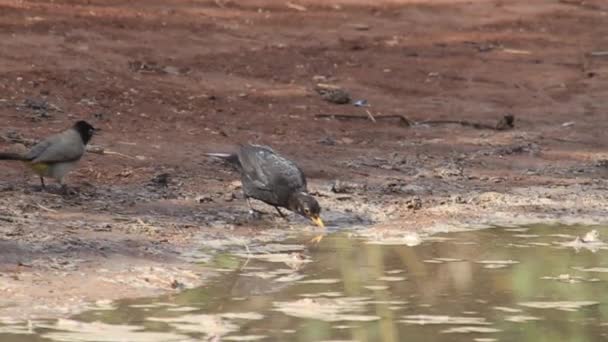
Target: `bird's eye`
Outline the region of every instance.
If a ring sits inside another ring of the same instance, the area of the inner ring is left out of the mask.
[[[309,213],[310,215],[310,211],[309,208],[304,208],[304,213],[308,215]]]

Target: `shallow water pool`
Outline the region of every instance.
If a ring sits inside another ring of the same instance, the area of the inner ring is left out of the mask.
[[[315,248],[309,249],[293,241],[255,246],[216,255],[208,266],[221,270],[221,275],[204,287],[165,297],[107,303],[94,310],[67,319],[29,322],[5,322],[0,327],[0,342],[57,341],[407,341],[595,341],[608,337],[608,247],[589,232],[594,228],[601,235],[608,236],[606,227],[535,226],[522,228],[500,228],[436,235],[411,243],[412,239],[362,239],[351,233],[334,234],[327,237]]]

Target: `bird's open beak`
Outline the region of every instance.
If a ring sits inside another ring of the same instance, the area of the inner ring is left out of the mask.
[[[314,216],[310,218],[316,225],[322,228],[326,227],[325,226],[322,220],[319,216]]]

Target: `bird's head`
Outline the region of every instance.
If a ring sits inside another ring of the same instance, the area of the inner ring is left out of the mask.
[[[73,127],[78,133],[80,136],[82,140],[85,145],[90,141],[92,137],[98,129],[94,128],[92,125],[87,122],[83,120],[80,120],[75,123]]]
[[[308,218],[315,223],[318,227],[325,227],[323,222],[320,216],[321,208],[319,204],[316,199],[309,194],[304,192],[300,192],[293,195],[290,204],[290,209],[298,213],[303,216]]]

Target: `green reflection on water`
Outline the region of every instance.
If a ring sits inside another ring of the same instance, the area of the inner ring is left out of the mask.
[[[573,268],[608,267],[606,246],[600,245],[593,251],[584,248],[580,250],[560,245],[588,232],[590,227],[535,226],[525,230],[493,229],[440,235],[446,239],[424,241],[421,245],[413,247],[394,245],[368,244],[364,240],[348,238],[346,234],[329,235],[317,248],[301,252],[310,257],[311,262],[269,262],[262,259],[238,257],[228,254],[217,255],[210,266],[224,269],[222,275],[204,287],[166,297],[118,302],[114,310],[95,310],[73,317],[78,321],[132,326],[139,330],[127,334],[124,341],[135,341],[142,332],[174,333],[175,341],[228,340],[241,337],[271,341],[313,341],[336,340],[371,341],[472,341],[476,339],[491,339],[514,341],[593,341],[606,337],[608,318],[608,273],[582,271]],[[49,334],[62,330],[51,321],[46,328],[33,325],[35,334],[0,334],[0,341],[12,342],[47,341],[51,340],[94,341],[94,337],[73,334],[71,338]],[[520,305],[526,302],[533,306],[565,301],[560,308],[538,308]],[[564,305],[578,301],[600,302],[565,310]],[[486,330],[486,332],[447,332],[464,327]],[[607,228],[595,227],[601,235],[608,236]],[[457,317],[470,323],[458,325]],[[234,317],[235,313],[246,313],[245,317]],[[436,325],[432,317],[445,322]],[[316,284],[302,281],[323,280]],[[299,309],[289,311],[294,304]],[[552,236],[559,233],[570,236]]]

